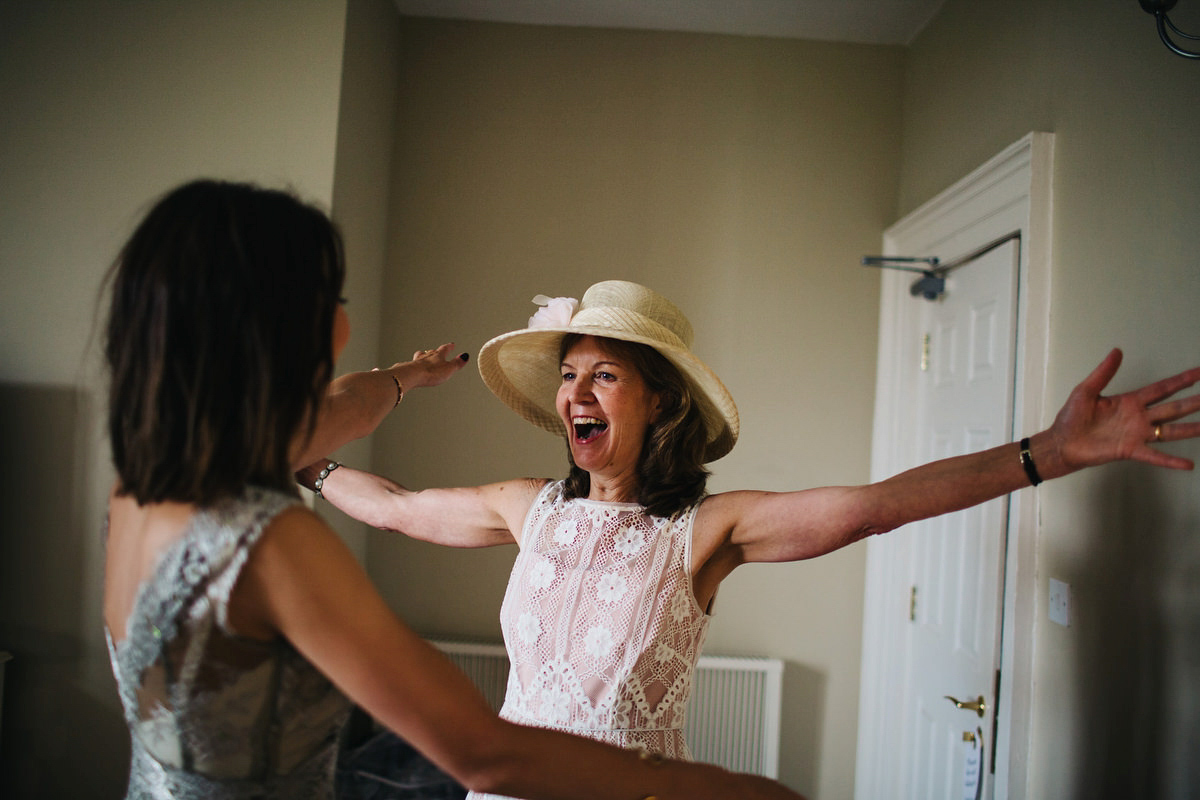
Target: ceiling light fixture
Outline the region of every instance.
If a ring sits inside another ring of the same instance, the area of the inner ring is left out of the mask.
[[[1176,36],[1190,40],[1200,40],[1200,36],[1188,34],[1182,31],[1173,24],[1167,16],[1167,12],[1171,10],[1176,4],[1177,0],[1139,0],[1140,4],[1144,11],[1151,14],[1155,17],[1159,36],[1168,49],[1181,56],[1193,59],[1200,59],[1200,52],[1189,50],[1182,48],[1173,41],[1167,29]]]

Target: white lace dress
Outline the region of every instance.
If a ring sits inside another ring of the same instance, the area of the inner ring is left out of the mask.
[[[562,730],[632,749],[643,749],[676,758],[691,759],[682,734],[694,671],[709,619],[695,601],[690,573],[692,528],[698,504],[668,517],[649,516],[639,504],[562,499],[563,483],[554,481],[541,490],[524,523],[520,546],[501,611],[501,624],[511,666],[502,717],[515,722]],[[469,800],[483,800],[497,796],[471,793]]]
[[[123,642],[115,643],[107,632],[111,660],[132,741],[132,759],[127,799],[270,800],[277,798],[333,798],[338,736],[351,706],[343,695],[283,639],[267,642],[237,636],[229,627],[227,612],[229,597],[249,554],[269,521],[300,499],[276,491],[251,488],[244,496],[196,513],[183,536],[163,554],[154,572],[139,588]]]

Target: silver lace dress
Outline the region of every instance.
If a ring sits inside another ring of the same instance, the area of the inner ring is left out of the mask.
[[[163,554],[152,575],[139,588],[123,641],[116,644],[106,630],[110,656],[132,742],[132,755],[127,800],[174,798],[216,800],[333,798],[338,736],[351,707],[346,697],[282,638],[269,642],[239,636],[230,629],[227,612],[230,595],[251,551],[270,520],[300,499],[277,491],[251,487],[239,498],[227,500],[195,514],[185,534]]]

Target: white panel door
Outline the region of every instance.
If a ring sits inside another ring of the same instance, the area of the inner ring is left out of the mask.
[[[862,669],[855,790],[857,800],[962,797],[967,751],[963,733],[984,734],[982,798],[1025,798],[1032,713],[1032,658],[1036,579],[1037,492],[1021,491],[991,505],[868,540]],[[951,264],[1019,235],[949,274],[946,298],[934,304],[909,296],[913,275],[887,269],[882,276],[879,345],[871,478],[881,480],[934,457],[1001,443],[1042,426],[1048,317],[1053,135],[1033,132],[883,232],[885,254],[936,258]],[[984,717],[954,707],[944,695],[968,701],[984,696]],[[928,359],[921,358],[925,333],[929,336]],[[1002,671],[996,702],[995,669]]]
[[[982,505],[912,525],[900,535],[906,538],[910,599],[903,721],[907,770],[902,796],[918,800],[961,799],[973,773],[986,784],[993,736],[996,672],[998,664],[1008,498],[1000,498]],[[1014,239],[953,271],[948,278],[947,294],[937,302],[920,301],[925,354],[915,367],[917,392],[916,446],[922,463],[997,446],[1012,439],[1016,283],[1019,241]],[[978,706],[982,711],[958,707],[948,697]]]

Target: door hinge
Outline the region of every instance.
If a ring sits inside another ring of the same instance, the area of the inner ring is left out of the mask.
[[[931,352],[931,334],[925,333],[923,337],[920,364],[920,371],[929,371]]]
[[[915,622],[916,618],[917,592],[917,587],[913,585],[910,592],[910,600],[909,615],[910,621]]]

